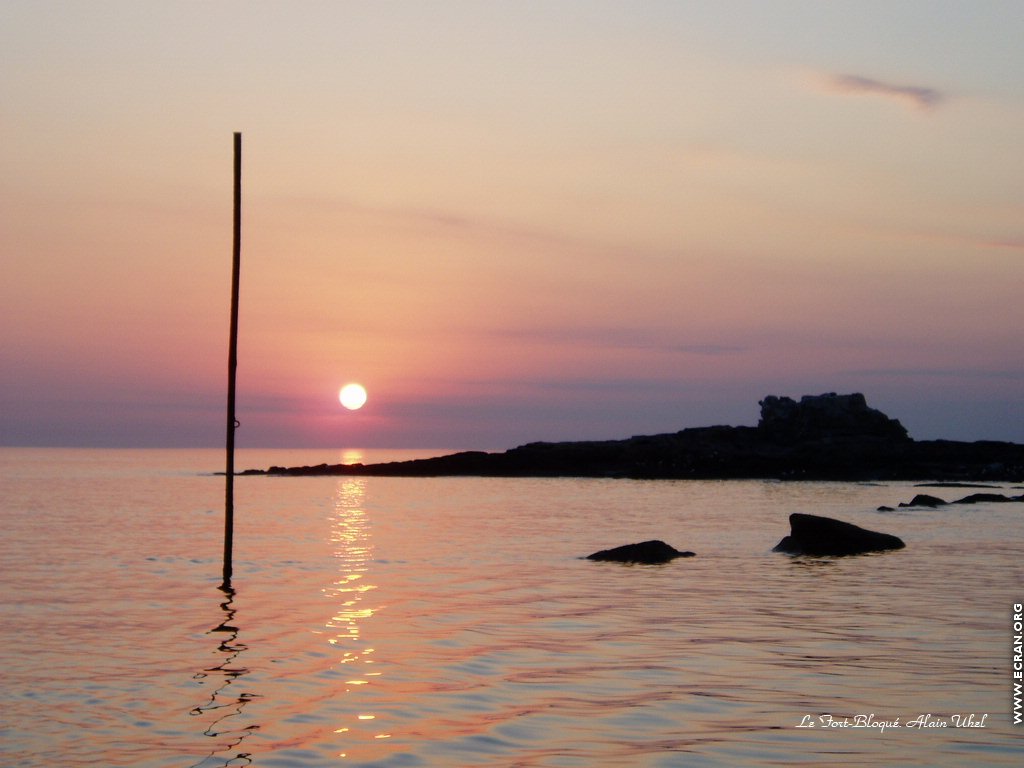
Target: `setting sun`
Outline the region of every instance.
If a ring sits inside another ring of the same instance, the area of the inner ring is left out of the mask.
[[[363,406],[367,399],[367,393],[364,387],[357,383],[349,383],[342,387],[339,393],[339,400],[342,406],[349,410],[357,410]]]

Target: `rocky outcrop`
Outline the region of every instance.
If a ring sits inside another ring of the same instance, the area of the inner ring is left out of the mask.
[[[850,438],[875,438],[901,442],[909,439],[906,429],[896,420],[890,418],[880,411],[869,407],[863,394],[857,393],[842,395],[828,393],[815,396],[803,396],[799,402],[787,397],[769,396],[760,401],[761,415],[758,428],[761,433],[777,441],[787,443],[813,440]]]
[[[665,563],[677,558],[695,556],[695,553],[687,551],[679,551],[662,541],[658,540],[650,540],[643,542],[625,545],[611,549],[599,551],[587,556],[586,559],[601,561],[611,561],[623,563],[650,564],[658,564]]]
[[[469,451],[434,458],[366,465],[321,465],[310,467],[273,467],[268,470],[249,470],[243,474],[295,475],[486,476],[556,476],[688,479],[719,479],[762,478],[804,480],[957,480],[1018,481],[1024,476],[1024,445],[996,442],[913,441],[899,422],[868,406],[862,394],[827,394],[794,399],[770,395],[762,400],[759,426],[710,426],[619,440],[529,443],[500,453]]]
[[[904,542],[895,536],[862,528],[853,524],[831,518],[807,514],[795,513],[789,517],[791,529],[790,535],[785,537],[774,547],[773,551],[796,555],[829,556],[841,556],[904,548]]]
[[[976,493],[951,502],[947,502],[940,498],[924,494],[916,494],[911,501],[906,503],[900,503],[898,507],[926,507],[933,508],[950,504],[1002,503],[1007,502],[1024,502],[1024,495],[1014,496],[1007,496],[1003,494],[981,493]]]

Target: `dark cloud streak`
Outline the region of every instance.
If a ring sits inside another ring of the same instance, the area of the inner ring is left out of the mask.
[[[926,110],[935,108],[947,99],[946,95],[936,89],[923,86],[893,84],[858,75],[848,74],[841,74],[830,77],[831,89],[846,93],[876,95],[896,99],[906,102],[917,108]]]

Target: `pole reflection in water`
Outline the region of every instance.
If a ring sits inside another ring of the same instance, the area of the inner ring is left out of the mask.
[[[368,581],[372,553],[371,526],[364,508],[365,478],[348,478],[338,482],[331,538],[340,567],[338,580],[324,590],[325,596],[338,600],[338,607],[326,627],[334,633],[327,641],[338,650],[338,666],[344,673],[344,692],[348,694],[363,690],[382,674],[375,668],[374,649],[363,636],[364,624],[381,608],[369,606],[367,596],[377,587]],[[356,699],[348,709],[347,722],[338,723],[335,733],[342,734],[349,752],[341,752],[339,756],[354,757],[351,751],[367,747],[375,741],[389,738],[390,734],[381,730],[375,713],[360,707],[360,702]]]
[[[237,610],[233,606],[235,590],[230,587],[221,586],[225,599],[219,604],[223,614],[221,622],[206,632],[220,639],[215,652],[220,662],[192,676],[200,684],[213,683],[215,687],[205,702],[190,711],[190,716],[206,718],[203,735],[219,741],[206,758],[191,766],[191,768],[212,768],[216,766],[250,765],[252,761],[250,754],[239,750],[240,745],[259,725],[250,725],[242,727],[237,723],[232,723],[229,719],[241,716],[245,707],[257,694],[232,690],[250,670],[238,664],[240,656],[248,647],[239,640],[239,628],[233,624]]]

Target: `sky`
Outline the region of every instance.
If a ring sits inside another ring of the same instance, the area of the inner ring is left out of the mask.
[[[211,447],[224,444],[230,294],[233,132],[243,134],[242,265],[237,407],[239,447],[439,447],[494,450],[537,440],[612,439],[716,424],[755,425],[763,396],[858,392],[920,439],[1024,439],[1024,52],[1024,4],[1016,0],[695,1],[197,2],[3,0],[0,4],[0,261],[0,444],[18,446]],[[339,407],[338,389],[350,380],[364,384],[370,399],[358,412]]]

